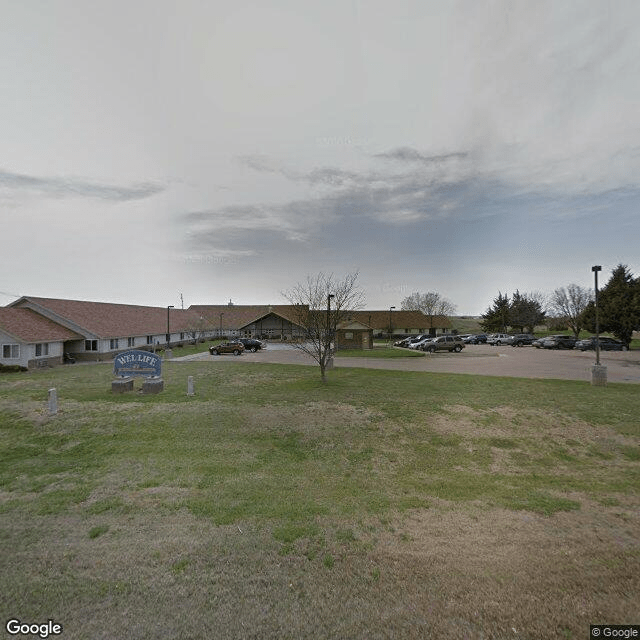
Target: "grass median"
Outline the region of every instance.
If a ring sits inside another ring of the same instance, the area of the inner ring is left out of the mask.
[[[65,637],[155,637],[371,637],[378,634],[412,638],[455,634],[471,637],[512,637],[514,627],[526,638],[582,637],[586,625],[601,619],[624,621],[634,613],[638,592],[638,516],[640,477],[640,401],[635,384],[593,388],[585,383],[355,369],[333,369],[326,385],[319,384],[316,367],[220,362],[164,363],[165,392],[155,396],[111,395],[109,365],[83,365],[0,377],[0,421],[3,453],[0,465],[1,606],[7,615],[35,621],[53,618],[64,625]],[[54,417],[46,412],[47,389],[57,388],[60,410]],[[186,376],[194,376],[196,396],[186,396]]]

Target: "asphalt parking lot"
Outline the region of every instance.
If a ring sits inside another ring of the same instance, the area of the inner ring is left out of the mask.
[[[339,357],[335,359],[335,367],[357,367],[407,371],[424,371],[510,377],[564,379],[591,381],[591,368],[595,363],[595,352],[587,351],[537,349],[533,347],[516,348],[509,346],[467,345],[461,353],[444,353],[426,354],[424,358],[381,358]],[[192,356],[188,359],[214,360],[240,362],[263,362],[289,364],[313,365],[314,361],[307,355],[287,344],[270,343],[266,350],[255,353],[245,353],[238,357],[230,355],[212,356],[206,353]],[[600,361],[607,369],[607,382],[640,383],[640,351],[618,352],[601,352]]]

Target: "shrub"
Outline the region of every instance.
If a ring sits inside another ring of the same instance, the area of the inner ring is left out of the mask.
[[[25,372],[29,370],[27,368],[19,365],[5,365],[0,362],[0,373],[4,373]]]

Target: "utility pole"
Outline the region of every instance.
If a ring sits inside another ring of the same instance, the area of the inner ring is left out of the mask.
[[[598,304],[599,300],[598,283],[598,272],[601,271],[602,267],[598,265],[592,267],[592,272],[594,273],[595,283],[595,302],[596,346],[596,364],[592,368],[592,379],[591,384],[594,386],[606,386],[607,380],[607,370],[606,366],[601,366],[600,362],[599,321],[599,309]]]

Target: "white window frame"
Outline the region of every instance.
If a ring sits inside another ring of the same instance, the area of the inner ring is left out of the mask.
[[[35,357],[45,357],[49,355],[49,343],[36,343],[35,348]]]
[[[98,351],[98,340],[91,340],[87,339],[86,341],[85,339],[85,351],[91,351],[89,352]]]
[[[135,345],[135,337],[128,337],[127,340],[127,346],[130,347],[134,347]]]
[[[110,350],[117,350],[119,347],[119,339],[115,338],[114,339],[110,339]]]
[[[3,359],[20,359],[20,344],[3,344]],[[8,348],[9,355],[5,355],[5,352]]]

